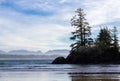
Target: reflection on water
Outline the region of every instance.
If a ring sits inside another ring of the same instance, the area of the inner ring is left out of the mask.
[[[119,78],[120,75],[116,74],[87,74],[89,75],[81,74],[72,74],[71,76],[70,74],[71,80],[72,81],[120,81],[120,76]]]

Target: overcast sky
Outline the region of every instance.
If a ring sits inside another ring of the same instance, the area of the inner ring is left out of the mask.
[[[70,23],[70,19],[75,15],[74,11],[78,8],[82,8],[87,15],[86,16],[87,20],[90,24],[92,27],[92,32],[93,32],[92,36],[95,37],[101,25],[102,26],[106,26],[106,25],[110,27],[115,26],[113,25],[117,26],[118,32],[120,31],[120,0],[0,0],[0,50],[7,50],[5,51],[21,49],[30,50],[38,50],[45,51],[55,49],[70,49],[69,46],[71,42],[69,39],[70,35],[71,36],[70,32],[73,31],[73,27],[71,27]]]

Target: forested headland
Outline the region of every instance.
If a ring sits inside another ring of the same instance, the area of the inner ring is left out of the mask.
[[[70,45],[71,48],[70,53],[66,58],[62,57],[60,57],[56,58],[53,62],[53,64],[118,64],[120,63],[120,59],[119,44],[119,40],[117,34],[118,34],[116,25],[114,26],[109,29],[109,27],[107,26],[101,26],[98,34],[94,40],[91,36],[92,32],[91,31],[92,28],[87,21],[87,19],[85,17],[86,14],[84,13],[83,9],[80,8],[75,11],[76,13],[71,20],[71,26],[75,28],[75,31],[71,32],[72,33],[72,37],[71,35],[70,40],[74,41],[75,42]]]

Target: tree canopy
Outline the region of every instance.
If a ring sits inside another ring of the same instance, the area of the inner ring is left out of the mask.
[[[96,42],[96,46],[103,50],[110,48],[112,45],[112,38],[110,34],[110,32],[107,27],[106,28],[102,28],[100,31],[98,36],[97,37]]]
[[[71,24],[75,29],[74,33],[73,31],[72,34],[73,36],[69,38],[72,40],[77,41],[75,43],[71,44],[72,50],[77,50],[82,46],[86,46],[92,43],[89,43],[93,41],[91,40],[93,39],[89,38],[91,34],[91,27],[90,27],[88,22],[86,21],[85,16],[86,14],[82,11],[84,10],[80,8],[75,11],[76,13],[76,15],[72,17],[74,18],[71,19]]]
[[[112,30],[111,30],[106,27],[107,28],[101,28],[101,29],[98,36],[97,37],[96,42],[95,43],[97,47],[103,50],[109,49],[112,48],[114,50],[118,51],[119,49],[118,39],[117,34],[117,28],[115,27],[114,26]]]
[[[117,35],[117,28],[115,26],[113,29],[113,48],[118,51],[119,50],[119,46],[118,41],[119,41]]]

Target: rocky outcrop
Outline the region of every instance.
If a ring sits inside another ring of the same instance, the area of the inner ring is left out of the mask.
[[[63,57],[59,57],[55,59],[52,63],[53,64],[65,64],[66,63],[66,59]]]
[[[76,52],[77,51],[73,51],[66,57],[68,58],[60,57],[56,58],[53,62],[53,64],[120,64],[120,52],[116,52],[116,51],[112,49],[104,50],[104,51],[99,49],[95,47],[91,47],[87,48],[81,48]]]

